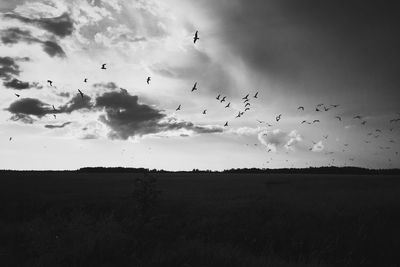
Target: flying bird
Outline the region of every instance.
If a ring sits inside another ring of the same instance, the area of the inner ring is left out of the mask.
[[[54,113],[53,115],[56,120],[56,115]]]
[[[331,105],[331,107],[336,108],[340,106],[341,105],[335,104],[333,105]]]
[[[328,135],[323,136],[326,140],[328,137]]]
[[[80,93],[82,100],[84,96],[84,95],[81,90],[78,89],[79,95]]]
[[[320,104],[318,104],[317,107],[323,106],[325,104],[322,103]]]
[[[228,121],[226,121],[226,124],[225,122],[224,127],[227,127],[228,125]]]
[[[147,77],[147,81],[146,79],[147,84],[149,84],[151,80],[151,77]]]
[[[257,119],[257,120],[259,123],[263,123],[265,122]]]
[[[221,103],[225,101],[226,97],[224,96],[220,101]]]
[[[10,142],[12,139],[12,137],[10,137],[9,140]]]
[[[221,97],[220,93],[216,98],[218,100],[220,100],[220,95]]]
[[[361,124],[364,125],[366,124],[366,121],[362,121]]]
[[[324,106],[324,110],[327,111],[329,111],[331,109]]]
[[[196,81],[192,88],[191,92],[192,92],[196,90],[197,90],[197,83]]]
[[[318,107],[314,110],[317,112],[320,112],[320,108],[319,110]]]
[[[246,99],[242,102],[244,103],[249,102],[249,99]]]
[[[239,112],[237,116],[234,118],[240,118],[241,116],[241,112]]]
[[[280,113],[280,115],[276,116],[276,121],[278,122],[281,118],[282,113],[281,115]]]
[[[250,106],[250,103],[246,103],[245,106],[245,107]]]
[[[207,110],[205,109],[202,114],[206,114]]]
[[[243,99],[248,99],[249,94],[246,95],[246,96],[241,99],[245,100]]]
[[[363,118],[359,115],[355,116],[354,115],[353,119],[360,119],[361,120]]]
[[[320,121],[320,120],[314,120],[313,123],[321,122]]]
[[[56,111],[57,111],[54,106],[53,104],[52,106],[53,110]]]
[[[305,107],[301,106],[296,109],[301,110],[305,111],[304,110],[304,108]]]
[[[105,71],[106,67],[106,64],[102,64],[101,70],[102,69],[104,69]]]
[[[176,111],[181,110],[181,105],[179,105],[176,110]]]
[[[257,98],[258,94],[258,92],[256,92],[256,95],[255,93],[254,98]]]
[[[47,82],[48,82],[51,87],[53,82],[51,80],[47,80]]]
[[[224,107],[226,108],[230,107],[230,102]]]
[[[340,116],[336,116],[335,118],[337,118],[340,122],[342,120]]]
[[[251,109],[248,107],[244,109],[246,110],[244,111],[247,111]]]
[[[379,129],[376,129],[376,132],[383,132]]]
[[[19,98],[21,96],[19,94],[15,94],[15,96]]]
[[[194,43],[196,43],[196,41],[200,39],[198,36],[198,31],[196,31],[194,36],[193,39]]]
[[[304,120],[300,123],[302,124],[307,123],[307,122],[308,121]]]
[[[88,79],[86,78],[85,78],[84,81],[86,84]]]

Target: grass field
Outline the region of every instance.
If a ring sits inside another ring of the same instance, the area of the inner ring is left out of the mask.
[[[157,181],[153,183],[141,174],[122,173],[28,172],[11,172],[0,175],[0,266],[236,266],[400,266],[400,177],[387,175],[315,175],[192,173],[161,173],[151,174]]]

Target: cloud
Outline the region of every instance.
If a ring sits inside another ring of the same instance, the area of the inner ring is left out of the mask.
[[[113,82],[110,82],[106,83],[97,83],[93,84],[93,87],[96,88],[109,89],[114,90],[118,88],[118,86]]]
[[[30,87],[30,86],[29,82],[24,82],[19,80],[15,78],[14,77],[11,81],[7,81],[3,82],[3,84],[5,87],[20,90],[29,89]]]
[[[30,30],[22,30],[16,27],[12,27],[1,31],[1,39],[4,44],[9,45],[15,44],[21,42],[25,42],[29,44],[35,43],[40,44],[45,52],[52,57],[56,56],[61,57],[66,57],[65,53],[61,47],[54,41],[43,41],[37,38],[32,36]]]
[[[111,128],[109,135],[110,139],[123,139],[125,140],[133,136],[140,136],[150,134],[164,133],[171,131],[178,131],[182,130],[189,131],[200,134],[221,132],[223,131],[222,127],[216,126],[208,126],[196,125],[191,122],[177,120],[176,118],[168,118],[162,111],[145,104],[140,104],[138,100],[138,96],[132,96],[126,91],[122,91],[116,92],[108,92],[96,98],[96,108],[104,109],[105,114],[100,116],[99,120]]]
[[[60,37],[65,37],[72,34],[73,30],[73,22],[71,18],[68,13],[63,13],[60,17],[45,18],[33,19],[25,17],[15,13],[4,14],[5,18],[15,19],[28,24],[32,24],[48,31]]]
[[[11,117],[14,119],[11,120],[17,120],[22,119],[25,123],[24,119],[27,119],[27,116],[33,115],[39,117],[39,118],[44,116],[47,114],[54,113],[48,104],[44,103],[37,99],[29,98],[23,98],[12,103],[6,110],[16,115],[16,116]]]
[[[10,57],[0,57],[0,78],[7,81],[12,79],[13,75],[19,75],[20,72],[19,67],[16,63],[14,59]]]
[[[50,129],[63,128],[68,125],[72,123],[73,122],[66,122],[60,125],[45,125],[45,129],[46,128]]]
[[[320,141],[315,144],[313,146],[311,151],[314,152],[320,152],[324,150],[324,146],[322,142],[323,141]]]
[[[258,138],[259,142],[268,148],[266,149],[271,149],[271,151],[276,152],[279,148],[284,148],[288,150],[294,150],[297,146],[302,140],[302,138],[300,134],[295,130],[294,130],[289,133],[280,130],[280,129],[277,129],[273,130],[267,130],[263,131],[258,134]]]
[[[84,94],[83,98],[78,94],[75,95],[75,96],[64,105],[58,108],[59,112],[62,113],[70,113],[77,110],[84,109],[89,109],[93,107],[93,104],[91,103],[91,99],[89,96],[85,95]]]

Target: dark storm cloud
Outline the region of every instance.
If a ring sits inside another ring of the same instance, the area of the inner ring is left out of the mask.
[[[12,80],[3,82],[3,85],[8,88],[19,90],[29,89],[31,87],[29,83],[30,82],[25,82],[18,80],[20,79],[13,78]]]
[[[85,109],[89,109],[93,107],[93,104],[91,103],[91,99],[89,96],[85,95],[84,94],[83,98],[78,94],[76,94],[73,98],[64,105],[59,108],[58,107],[59,112],[64,113],[70,113],[77,110]]]
[[[10,28],[1,31],[1,39],[4,44],[9,45],[15,44],[21,42],[25,42],[29,44],[36,43],[42,45],[43,49],[46,53],[52,57],[57,56],[61,57],[65,57],[65,53],[61,47],[54,41],[43,41],[37,38],[32,36],[30,31],[26,30],[22,30],[18,28],[14,27]]]
[[[400,68],[400,37],[396,25],[400,25],[397,2],[383,2],[367,0],[329,1],[307,0],[303,1],[281,0],[256,0],[249,3],[243,0],[239,0],[236,5],[228,1],[209,1],[213,11],[221,22],[221,36],[235,53],[256,71],[261,72],[274,81],[290,84],[292,89],[299,93],[310,92],[327,92],[331,90],[333,94],[339,92],[348,93],[349,88],[359,91],[373,92],[378,87],[389,93],[395,94],[398,100],[400,94],[397,89],[400,84],[400,76],[398,72]]]
[[[21,117],[33,115],[39,117],[39,118],[44,116],[47,114],[54,113],[49,105],[40,101],[41,100],[30,98],[23,98],[12,103],[6,110],[16,115]]]
[[[45,128],[52,129],[63,128],[68,125],[72,123],[73,122],[66,122],[60,125],[45,125]]]
[[[73,22],[68,13],[65,13],[58,17],[33,19],[25,17],[15,13],[10,14],[5,14],[4,17],[18,20],[24,23],[31,24],[35,25],[48,31],[60,37],[64,37],[70,35],[73,31]]]
[[[182,129],[189,130],[199,133],[209,133],[222,132],[222,128],[210,126],[199,126],[189,122],[181,121],[171,118],[166,118],[166,115],[162,111],[147,105],[138,103],[138,96],[132,96],[126,91],[121,91],[117,92],[109,92],[105,93],[101,96],[97,97],[96,102],[96,107],[105,110],[106,114],[100,116],[100,120],[111,128],[112,130],[109,134],[110,139],[127,139],[132,136],[138,136]]]
[[[19,67],[16,63],[14,59],[10,57],[0,57],[0,78],[6,81],[11,80],[14,74],[15,75],[19,75],[20,72]]]

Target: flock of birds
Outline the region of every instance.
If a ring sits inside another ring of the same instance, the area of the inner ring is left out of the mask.
[[[239,118],[245,115],[246,112],[250,111],[251,107],[250,99],[257,99],[259,92],[257,92],[253,95],[247,94],[241,98],[243,105],[242,109],[236,111],[238,112],[235,118]],[[340,108],[339,104],[326,105],[321,103],[315,106],[315,112],[327,112],[333,109]],[[227,100],[227,96],[225,96],[218,94],[215,99],[226,108],[231,108],[231,102]],[[374,131],[368,132],[366,136],[376,139],[380,138],[382,132],[381,128]],[[362,115],[355,115],[352,120],[359,120],[361,125],[366,125],[367,121]],[[315,119],[310,121],[306,120],[302,120],[299,124],[306,124],[310,125],[322,122],[318,119]],[[197,41],[200,40],[198,32],[197,30],[193,37],[193,42],[195,45]],[[400,121],[400,113],[397,113],[399,117],[389,120],[390,124],[396,123]],[[272,127],[273,125],[265,121],[260,120],[256,120],[259,124],[264,124],[268,127]],[[198,84],[196,81],[190,91],[194,92],[198,90]],[[282,120],[283,113],[275,116],[275,121],[278,122]],[[379,146],[379,149],[384,150],[392,149],[392,146]],[[344,142],[342,152],[346,152],[346,148],[350,145]],[[107,69],[107,63],[102,64],[100,69],[105,70]],[[84,100],[84,93],[78,88],[78,93]],[[305,111],[305,106],[300,106],[296,109],[299,111]],[[312,140],[312,146],[308,149],[312,151],[314,146],[318,143]],[[181,111],[183,105],[179,104],[175,111]],[[53,80],[47,80],[48,86],[53,86]],[[146,78],[146,82],[149,86],[151,80],[150,76]],[[338,116],[333,117],[340,122],[342,122],[342,117]],[[330,151],[332,152],[325,152],[325,155],[332,155],[336,152]],[[392,144],[396,144],[396,141],[392,139],[387,141]],[[373,140],[365,140],[365,144],[371,144]],[[322,135],[323,139],[327,140],[330,135]],[[207,114],[207,108],[202,111],[203,116]],[[223,126],[228,127],[230,121],[226,121]],[[355,161],[355,157],[350,157],[348,161]],[[84,78],[83,82],[87,83],[89,78]],[[395,129],[391,126],[388,130],[391,132]],[[388,157],[389,165],[391,165],[392,159]],[[53,105],[52,107],[55,112],[58,110]],[[333,164],[335,160],[333,157],[330,162]],[[271,152],[271,148],[267,148],[267,152]],[[395,156],[399,156],[399,152],[395,152]],[[14,95],[19,98],[19,93]],[[378,154],[376,151],[374,155]],[[305,165],[309,164],[307,161]],[[55,114],[52,115],[56,118]],[[12,137],[8,140],[11,141]],[[267,136],[267,133],[263,134]],[[266,162],[270,164],[270,161]]]

